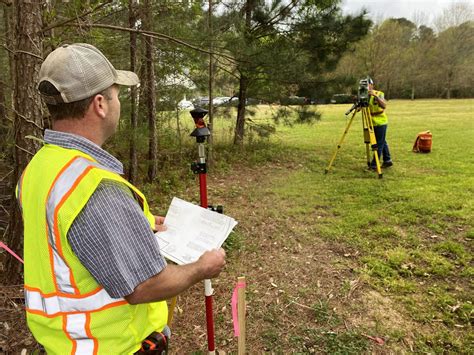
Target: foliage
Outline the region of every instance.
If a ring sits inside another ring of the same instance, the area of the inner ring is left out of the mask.
[[[343,16],[337,2],[325,1],[319,2],[307,2],[310,4],[316,3],[316,5],[310,6],[304,6],[301,10],[301,21],[295,25],[296,39],[304,51],[305,55],[308,57],[303,79],[299,86],[298,94],[301,96],[306,96],[314,98],[330,97],[330,87],[335,83],[327,82],[327,78],[324,74],[333,71],[344,53],[349,49],[351,45],[359,40],[366,35],[372,22],[362,13],[356,16]]]
[[[438,33],[425,25],[418,25],[406,19],[388,19],[374,26],[367,37],[355,45],[353,53],[346,53],[336,71],[328,77],[341,83],[337,90],[348,93],[355,87],[358,79],[370,75],[386,94],[390,98],[447,97],[472,97],[473,93],[472,81],[468,79],[474,70],[474,13],[471,6],[466,4],[466,9],[456,22],[451,15],[456,12],[446,12],[438,19],[438,23],[449,23],[450,27],[438,25]]]
[[[293,1],[289,2],[277,1],[249,1],[244,2],[228,1],[220,21],[226,21],[228,30],[221,35],[224,47],[236,60],[235,66],[229,66],[226,70],[239,80],[238,87],[239,95],[245,95],[241,100],[247,97],[254,97],[269,102],[275,102],[299,92],[303,96],[313,96],[317,93],[325,90],[317,81],[325,71],[332,70],[347,47],[367,32],[370,22],[362,14],[356,17],[342,15],[337,1]],[[245,109],[245,107],[238,110],[237,122],[242,121]],[[304,123],[309,116],[302,115],[300,121]]]

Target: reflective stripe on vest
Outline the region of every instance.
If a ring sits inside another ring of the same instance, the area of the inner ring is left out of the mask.
[[[66,316],[66,324],[65,328],[70,337],[75,340],[73,349],[72,353],[79,354],[96,354],[98,345],[97,344],[97,339],[93,338],[90,333],[89,328],[90,319],[90,315],[82,313],[83,314],[71,314]]]
[[[53,269],[57,287],[60,292],[72,294],[80,294],[75,284],[71,270],[64,259],[60,239],[58,223],[57,219],[59,210],[64,202],[85,175],[93,168],[99,167],[98,164],[82,157],[74,157],[58,175],[53,183],[48,195],[46,205],[46,212],[48,231],[49,243],[53,252]]]
[[[25,306],[27,311],[51,317],[67,313],[94,312],[113,306],[117,306],[127,303],[123,298],[116,299],[112,298],[102,287],[94,292],[87,295],[73,297],[65,295],[60,295],[54,294],[48,295],[44,295],[38,290],[25,287]]]

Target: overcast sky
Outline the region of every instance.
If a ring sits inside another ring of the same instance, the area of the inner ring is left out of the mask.
[[[423,18],[422,22],[426,25],[430,25],[434,19],[441,14],[443,10],[447,8],[454,0],[343,0],[341,6],[343,12],[347,14],[360,12],[361,8],[366,8],[369,13],[369,17],[378,23],[380,19],[404,17],[413,21],[415,13],[423,13]]]

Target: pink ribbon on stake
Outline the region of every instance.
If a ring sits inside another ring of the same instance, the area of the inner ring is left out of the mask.
[[[238,282],[235,287],[233,291],[231,303],[234,332],[234,336],[239,337],[240,335],[240,331],[239,324],[237,307],[238,299],[238,289],[246,288],[244,287],[247,285],[243,282]]]
[[[14,252],[10,249],[7,245],[0,241],[0,247],[4,249],[14,257],[20,261],[20,262],[24,264],[24,261]]]

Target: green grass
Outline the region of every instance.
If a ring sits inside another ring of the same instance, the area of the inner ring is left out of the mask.
[[[441,349],[453,352],[464,352],[472,346],[468,337],[459,337],[458,333],[470,330],[473,313],[472,299],[472,247],[474,212],[474,157],[473,153],[474,127],[472,120],[474,100],[437,100],[401,101],[389,101],[388,115],[389,119],[388,139],[394,163],[392,168],[384,170],[383,179],[377,179],[375,174],[366,169],[366,160],[359,114],[350,130],[329,174],[325,175],[324,171],[347,123],[344,113],[347,105],[329,105],[319,107],[322,117],[316,124],[287,127],[278,125],[276,134],[257,150],[262,162],[277,158],[299,164],[297,168],[280,177],[276,176],[272,188],[263,192],[275,194],[275,199],[287,201],[278,211],[304,226],[310,223],[313,233],[326,240],[341,243],[360,251],[358,273],[364,275],[372,287],[398,300],[402,311],[414,321],[432,325],[433,334],[418,334],[415,350],[437,352]],[[329,353],[351,353],[342,345],[347,336],[329,333],[331,336],[319,334],[315,339]],[[416,154],[411,151],[417,133],[429,129],[433,135],[433,148],[430,154]],[[314,307],[316,319],[328,317],[327,309],[316,303]],[[254,121],[268,117],[268,112],[262,112]],[[258,167],[259,159],[251,158],[251,163]],[[319,211],[322,218],[314,220],[313,216]],[[270,331],[266,339],[274,337]]]
[[[331,331],[317,331],[313,329],[308,329],[304,332],[304,336],[299,336],[295,338],[295,343],[300,345],[302,355],[303,353],[313,353],[320,354],[318,353],[335,354],[358,354],[365,353],[369,347],[368,341],[361,336],[360,334],[352,332],[341,332],[339,333]]]
[[[260,167],[289,166],[270,175],[271,182],[254,187],[247,193],[248,215],[254,215],[251,205],[267,199],[273,202],[264,207],[268,223],[282,215],[291,222],[291,235],[297,235],[300,243],[313,243],[321,240],[357,252],[353,271],[367,285],[393,300],[397,311],[416,325],[413,331],[414,340],[409,349],[401,340],[406,331],[402,324],[399,329],[381,327],[397,345],[394,351],[426,353],[472,353],[473,286],[474,190],[474,100],[426,100],[408,101],[392,100],[388,105],[389,126],[387,139],[395,166],[384,170],[383,179],[377,179],[375,173],[367,170],[364,144],[359,114],[350,130],[330,172],[323,174],[347,123],[344,113],[349,105],[320,105],[321,120],[312,125],[276,126],[276,134],[260,140],[254,134],[243,148],[231,147],[234,119],[217,115],[214,127],[214,169],[211,173],[232,181],[230,174],[244,166],[259,174]],[[361,329],[343,329],[344,315],[332,310],[333,301],[313,301],[312,324],[296,324],[292,340],[282,340],[281,330],[273,327],[281,315],[277,310],[266,310],[259,339],[265,348],[277,352],[287,350],[290,341],[295,352],[339,353],[344,354],[367,352],[370,346]],[[172,169],[156,186],[144,186],[153,203],[163,206],[168,199],[157,201],[152,196],[172,195],[195,183],[191,174]],[[233,255],[258,253],[258,245],[253,242],[253,232],[237,227],[236,233],[228,240],[226,246],[231,262]],[[433,135],[433,149],[428,155],[411,152],[417,133],[429,129]],[[171,150],[169,156],[177,156],[185,164],[195,153],[194,143],[184,132],[193,128],[189,125],[183,129],[181,155]],[[270,117],[277,109],[260,105],[252,119],[256,123],[271,124]],[[238,181],[231,183],[223,195],[226,200],[238,199],[242,194]],[[296,293],[304,298],[314,290],[308,286],[301,286]],[[342,283],[342,292],[347,294],[350,286]],[[181,121],[188,121],[185,113]],[[285,239],[286,246],[293,241]]]
[[[467,340],[455,341],[454,333],[460,329],[472,327],[472,243],[474,212],[474,157],[473,153],[474,127],[472,120],[474,100],[454,100],[450,101],[428,100],[423,101],[390,101],[388,112],[389,120],[388,139],[394,163],[393,168],[385,169],[383,179],[377,179],[374,174],[366,169],[365,148],[360,126],[353,124],[329,174],[323,173],[347,123],[342,112],[348,108],[342,105],[321,106],[322,120],[313,126],[297,126],[293,128],[281,128],[274,141],[300,152],[300,161],[304,167],[293,172],[276,182],[272,191],[292,205],[300,206],[298,210],[282,211],[296,220],[305,221],[315,206],[327,212],[324,217],[313,222],[316,234],[327,240],[340,242],[361,251],[359,272],[367,275],[370,283],[378,289],[415,303],[413,318],[428,321],[440,319],[446,327],[438,326],[439,330],[432,335],[439,340],[423,342],[427,347],[436,350],[441,338],[452,349],[464,349]],[[433,148],[430,154],[415,154],[411,149],[417,133],[429,129],[433,135]],[[428,291],[431,296],[424,300],[418,297]]]

